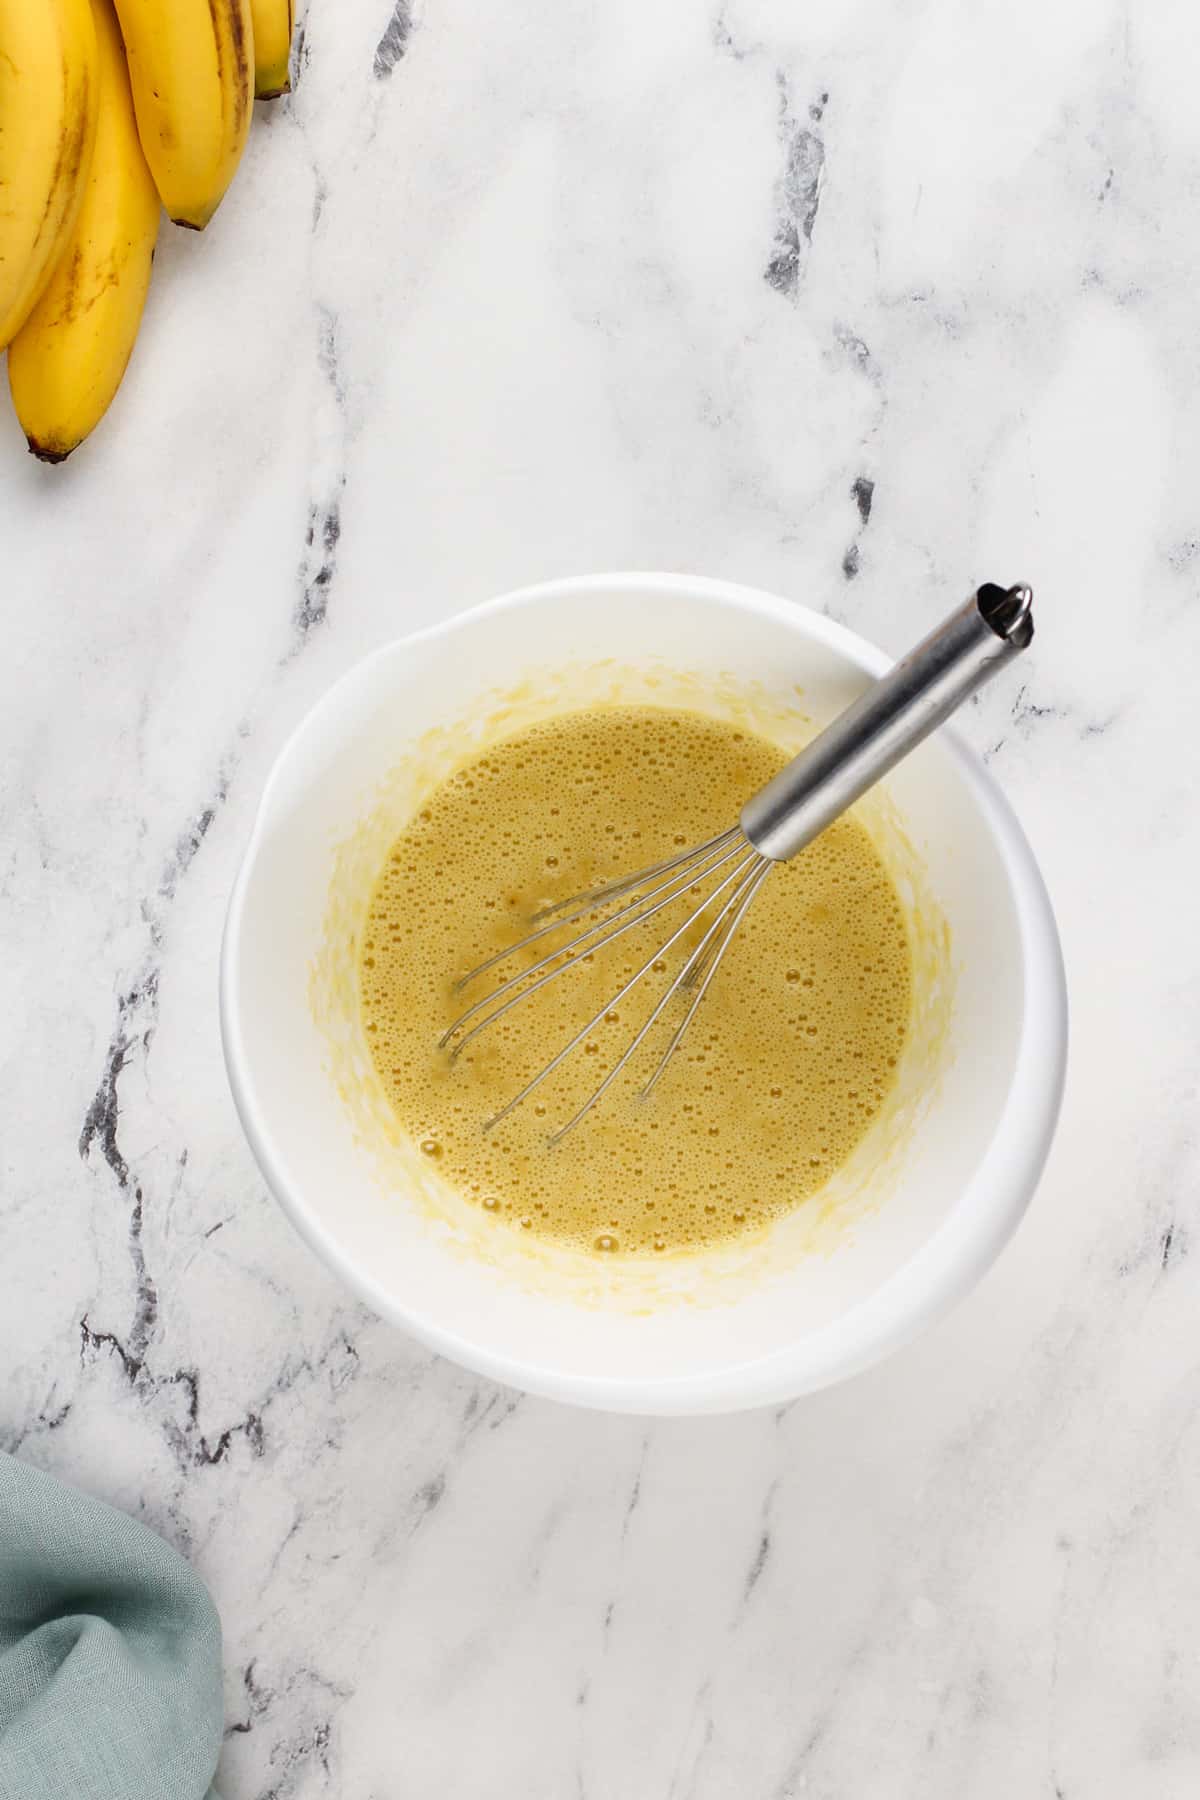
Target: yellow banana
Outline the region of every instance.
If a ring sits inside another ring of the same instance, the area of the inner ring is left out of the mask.
[[[99,115],[94,150],[79,213],[46,289],[8,349],[9,380],[18,417],[33,453],[47,461],[60,462],[82,441],[104,414],[118,388],[134,344],[147,292],[160,214],[159,198],[138,138],[123,44],[111,0],[93,0],[98,53]]]
[[[96,41],[89,0],[0,0],[0,348],[6,345],[24,321],[49,278],[58,249],[75,218],[92,149],[96,120]]]
[[[244,147],[252,108],[253,39],[250,0],[115,0],[126,48],[137,124],[143,149],[167,213],[176,223],[202,230],[214,213],[233,176]]]
[[[293,17],[292,0],[251,0],[255,62],[255,96],[261,99],[276,98],[290,90],[289,64]]]

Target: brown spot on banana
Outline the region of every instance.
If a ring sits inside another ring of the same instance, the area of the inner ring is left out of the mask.
[[[223,88],[224,82],[224,54],[223,41],[220,20],[220,12],[224,0],[208,0],[214,42],[216,51],[218,80]]]
[[[240,134],[249,108],[252,82],[244,20],[240,0],[208,0],[217,59],[217,72],[224,106],[227,95],[232,94],[231,129],[235,137]],[[231,57],[231,82],[226,81],[227,47]]]
[[[70,266],[66,275],[66,291],[61,312],[52,323],[66,325],[89,313],[106,293],[119,285],[120,274],[114,257],[110,257],[108,268],[98,272],[90,292],[85,292],[82,278],[84,273],[82,248],[77,246],[73,253]]]
[[[250,106],[254,83],[251,52],[245,28],[245,17],[240,0],[224,0],[228,16],[234,63],[234,84],[235,102],[234,123],[235,133],[240,131]]]
[[[81,245],[77,242],[73,249],[65,278],[65,289],[62,310],[55,323],[70,323],[80,312],[79,302],[81,281],[83,270],[83,255]]]
[[[250,65],[249,47],[246,40],[245,21],[242,7],[237,0],[224,0],[228,18],[235,59],[235,71],[241,84],[249,85]]]
[[[41,444],[31,436],[27,436],[27,445],[30,453],[44,463],[57,464],[64,462],[71,453],[71,449],[61,450],[55,449]]]
[[[77,186],[84,174],[85,151],[89,146],[89,116],[92,110],[91,76],[84,70],[81,77],[79,103],[74,112],[68,111],[69,93],[67,76],[64,69],[63,83],[66,123],[60,138],[57,155],[35,241],[39,245],[47,229],[52,229],[57,204],[61,206],[63,185]],[[64,219],[72,208],[69,200],[59,218]]]

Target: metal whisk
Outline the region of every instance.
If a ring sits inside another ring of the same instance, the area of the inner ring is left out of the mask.
[[[654,1088],[687,1031],[746,913],[773,867],[802,850],[1033,639],[1032,589],[986,584],[896,666],[869,688],[744,805],[739,822],[699,846],[546,908],[532,919],[533,931],[472,970],[456,984],[461,991],[498,964],[588,918],[591,922],[467,1008],[439,1040],[453,1058],[516,1005],[573,967],[687,896],[703,896],[627,981],[510,1101],[484,1123],[489,1130],[528,1097],[569,1056],[689,931],[702,926],[702,934],[632,1040],[583,1105],[549,1140],[556,1144],[586,1115],[621,1073],[673,1000],[685,1000],[683,1014],[641,1093]]]

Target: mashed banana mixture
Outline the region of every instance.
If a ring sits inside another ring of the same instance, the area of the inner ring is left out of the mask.
[[[885,1100],[909,1029],[912,981],[909,940],[899,897],[870,837],[853,819],[843,818],[795,860],[772,871],[740,928],[679,1051],[647,1101],[637,1098],[680,1017],[671,1007],[597,1106],[559,1146],[548,1148],[549,1134],[574,1114],[622,1052],[688,952],[682,941],[531,1097],[488,1133],[481,1127],[603,1004],[687,915],[684,900],[546,986],[471,1043],[453,1067],[436,1040],[469,1003],[516,969],[508,960],[458,996],[455,979],[527,932],[538,908],[701,842],[736,821],[744,800],[788,759],[778,747],[750,732],[691,712],[648,706],[606,706],[561,716],[516,734],[465,764],[436,790],[393,844],[374,888],[360,947],[360,1006],[373,1061],[400,1122],[455,1190],[505,1227],[610,1255],[679,1253],[726,1241],[806,1202],[850,1154]]]

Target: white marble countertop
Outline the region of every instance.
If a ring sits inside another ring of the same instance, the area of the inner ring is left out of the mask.
[[[936,0],[536,0],[513,9],[424,0],[311,0],[293,99],[261,111],[240,179],[206,235],[166,234],[136,361],[107,425],[67,466],[41,469],[0,420],[4,558],[0,1442],[144,1517],[195,1560],[224,1615],[228,1681],[227,1800],[730,1800],[1175,1800],[1200,1787],[1200,963],[1195,922],[1200,843],[1195,711],[1200,682],[1200,115],[1193,90],[1200,29],[1183,6]],[[215,998],[222,910],[266,769],[289,727],[370,646],[512,584],[620,565],[723,574],[808,600],[896,651],[980,578],[1031,580],[1041,609],[1036,659],[966,719],[1041,856],[1063,929],[1075,1023],[1067,1102],[1049,1169],[1022,1230],[983,1285],[941,1328],[867,1377],[774,1414],[648,1425],[518,1398],[433,1358],[349,1299],[275,1211],[239,1132],[221,1068]]]

